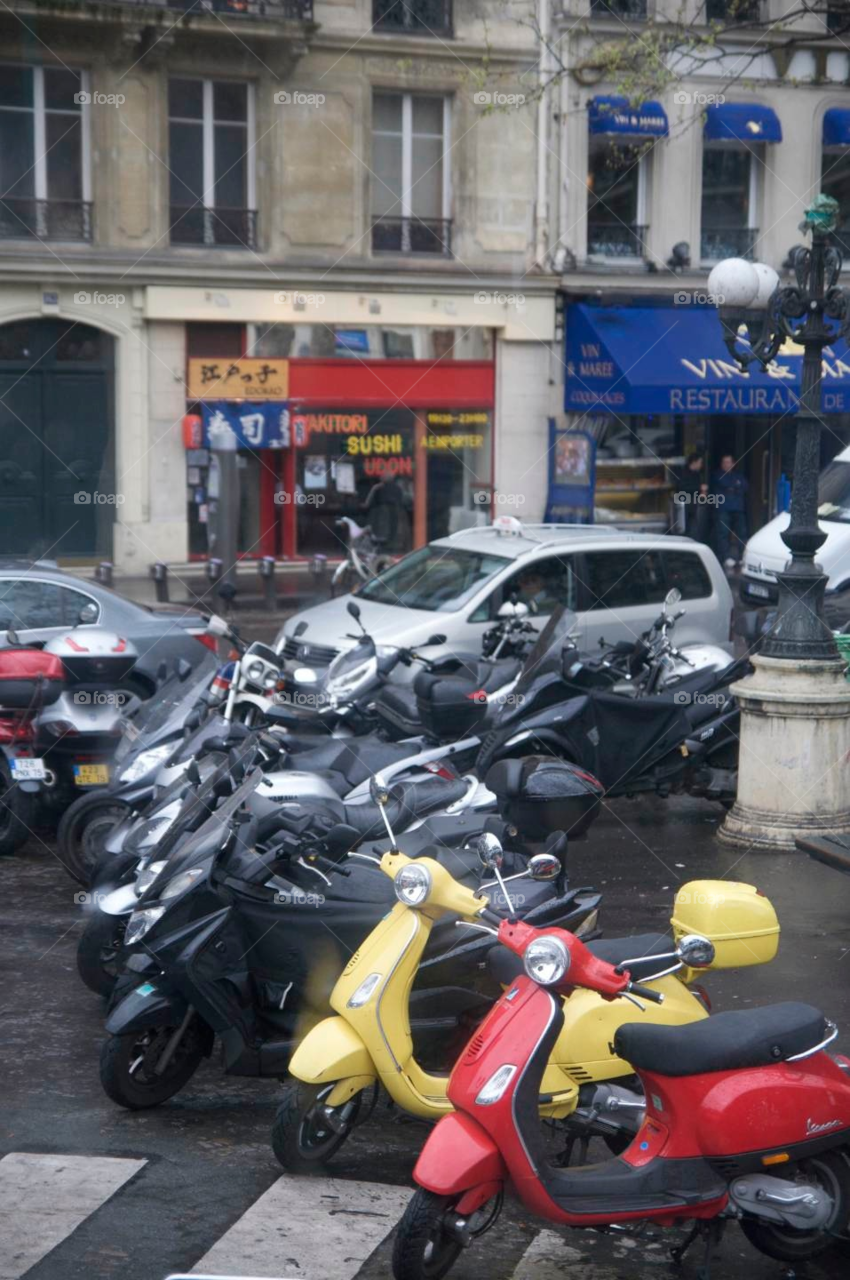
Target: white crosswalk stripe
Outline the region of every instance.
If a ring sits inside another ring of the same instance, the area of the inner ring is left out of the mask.
[[[411,1195],[410,1189],[363,1182],[324,1178],[299,1178],[283,1176],[230,1228],[192,1270],[205,1275],[245,1275],[290,1280],[352,1280],[366,1259],[394,1228]]]
[[[0,1280],[16,1280],[64,1240],[146,1164],[144,1159],[36,1154],[14,1152],[0,1160]]]

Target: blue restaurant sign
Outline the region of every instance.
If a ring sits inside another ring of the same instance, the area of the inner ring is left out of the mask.
[[[624,415],[668,414],[737,415],[766,414],[778,416],[795,411],[799,400],[802,348],[788,341],[766,373],[757,364],[744,371],[732,360],[723,343],[718,313],[714,306],[608,307],[574,304],[567,308],[565,366],[565,409],[569,412]],[[850,352],[842,340],[824,351],[820,406],[825,414],[850,413]]]

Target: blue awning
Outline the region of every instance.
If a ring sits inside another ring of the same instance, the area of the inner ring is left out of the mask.
[[[648,101],[633,107],[625,97],[600,95],[591,99],[588,105],[589,132],[593,135],[629,135],[635,137],[664,137],[668,135],[668,121],[664,108],[657,101]]]
[[[782,141],[782,131],[780,121],[772,108],[756,104],[728,103],[707,106],[704,133],[705,139],[722,141],[763,142],[777,143]]]
[[[755,364],[746,373],[732,360],[723,343],[717,310],[712,306],[612,307],[572,304],[566,309],[565,410],[593,414],[770,414],[778,416],[795,410],[799,398],[802,350],[788,341],[766,374]],[[850,354],[843,340],[824,350],[821,401],[823,413],[850,413]]]
[[[823,146],[843,146],[850,147],[850,109],[834,107],[827,110],[824,116],[823,125]]]

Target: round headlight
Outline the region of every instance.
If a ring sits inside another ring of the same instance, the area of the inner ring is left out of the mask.
[[[278,682],[278,674],[270,670],[263,679],[263,687],[267,690],[273,690],[276,686]]]
[[[422,904],[427,898],[430,892],[432,882],[430,873],[425,867],[414,864],[405,865],[394,877],[394,888],[397,899],[408,906],[417,906]]]
[[[246,678],[253,682],[258,682],[262,680],[265,668],[263,663],[259,662],[248,663],[245,669]]]
[[[570,966],[570,955],[566,946],[559,938],[552,936],[544,936],[533,941],[527,948],[524,954],[524,965],[527,975],[540,985],[551,985],[560,981],[568,971]]]

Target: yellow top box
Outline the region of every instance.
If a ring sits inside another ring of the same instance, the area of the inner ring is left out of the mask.
[[[700,934],[710,939],[715,945],[716,956],[711,968],[734,968],[766,963],[773,960],[778,950],[780,927],[773,903],[753,885],[722,880],[698,880],[684,884],[676,895],[671,923],[677,943],[685,934]]]

